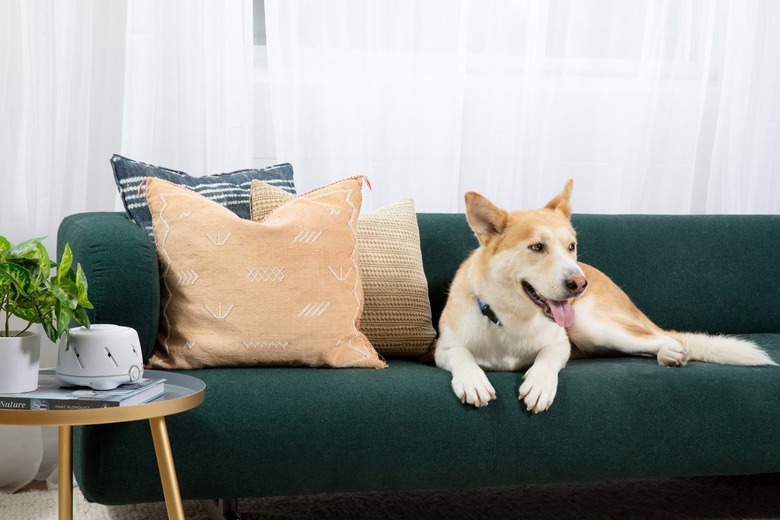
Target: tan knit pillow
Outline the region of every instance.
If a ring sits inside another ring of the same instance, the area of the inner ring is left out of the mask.
[[[428,351],[435,337],[432,321],[427,281],[423,269],[418,226],[414,204],[410,198],[372,212],[361,213],[357,227],[358,247],[365,300],[364,312],[360,327],[377,351],[384,356],[419,356]],[[254,181],[251,188],[250,211],[253,221],[262,222],[272,210],[294,197],[282,190],[261,181]]]
[[[153,368],[195,368],[224,366],[291,365],[382,368],[386,365],[357,327],[364,306],[354,230],[361,203],[361,178],[354,178],[335,183],[296,198],[278,208],[262,223],[242,219],[223,207],[189,190],[158,179],[147,179],[146,184],[162,278],[160,324],[157,345],[149,362]]]

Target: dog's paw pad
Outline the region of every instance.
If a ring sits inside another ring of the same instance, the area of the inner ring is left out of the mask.
[[[684,366],[687,362],[689,358],[689,354],[684,345],[671,339],[668,341],[663,343],[659,349],[657,356],[658,364],[666,366]]]
[[[535,367],[531,367],[526,373],[524,377],[524,381],[519,389],[518,399],[524,402],[528,411],[535,413],[548,410],[554,401],[557,391],[558,379],[557,372],[552,372],[535,369]]]
[[[472,370],[464,371],[453,376],[452,383],[453,391],[462,403],[480,407],[485,406],[496,397],[495,391],[484,372],[480,368],[476,367]]]

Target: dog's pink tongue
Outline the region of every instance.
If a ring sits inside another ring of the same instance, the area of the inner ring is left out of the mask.
[[[573,323],[575,314],[574,309],[568,301],[558,301],[548,300],[547,302],[550,307],[555,322],[560,326],[565,328],[570,327]]]

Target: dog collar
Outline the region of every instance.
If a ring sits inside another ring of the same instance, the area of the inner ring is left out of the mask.
[[[481,313],[497,326],[501,327],[502,324],[497,316],[490,306],[485,303],[475,295],[473,295],[479,307]]]

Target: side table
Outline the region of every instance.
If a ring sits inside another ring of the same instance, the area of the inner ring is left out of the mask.
[[[146,403],[124,406],[75,410],[0,410],[0,424],[9,425],[44,426],[58,426],[59,520],[71,520],[73,505],[72,474],[72,427],[76,426],[149,420],[168,515],[169,519],[184,520],[183,508],[165,420],[166,416],[190,410],[201,404],[205,398],[205,383],[194,377],[174,372],[145,370],[144,377],[155,379],[165,379],[165,390],[163,395]]]

